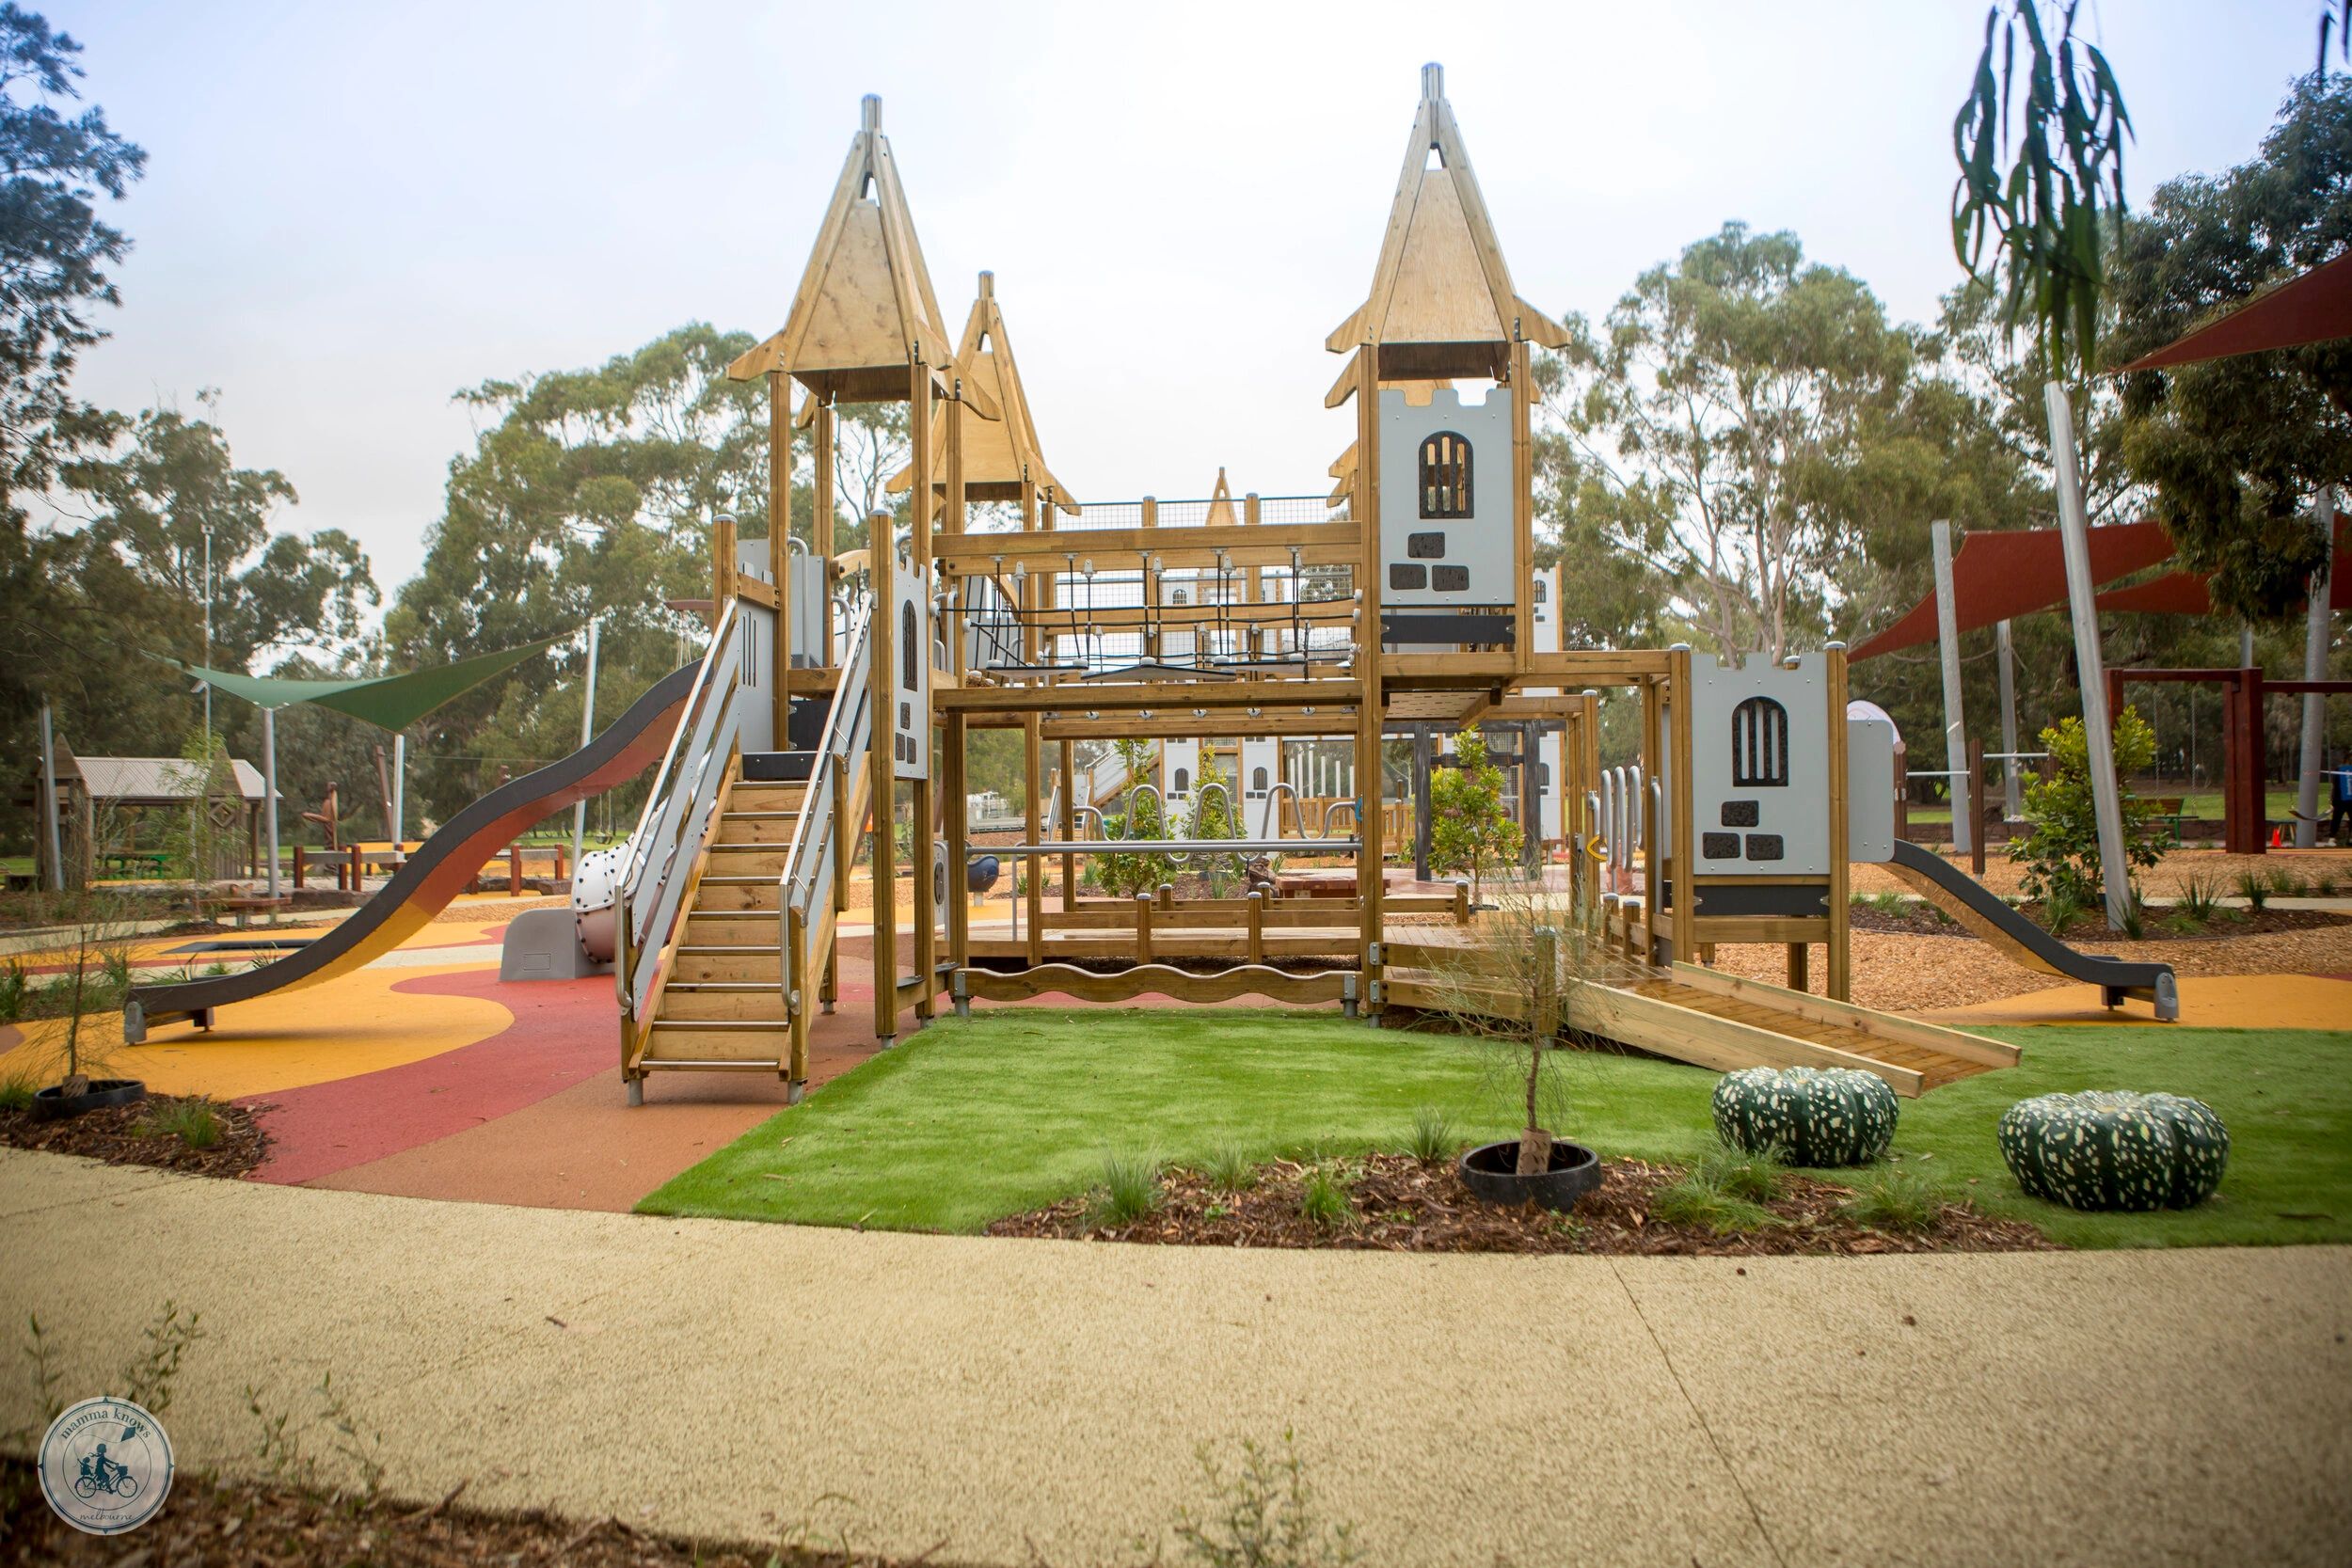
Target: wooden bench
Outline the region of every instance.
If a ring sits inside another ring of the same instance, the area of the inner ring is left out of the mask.
[[[258,895],[243,895],[220,898],[207,898],[199,901],[201,908],[212,912],[226,911],[233,915],[235,927],[239,929],[248,928],[250,915],[257,911],[275,911],[286,907],[292,900],[284,897],[273,898]]]
[[[2181,843],[2185,822],[2185,798],[2157,798],[2148,802],[2146,814],[2150,819],[2166,822],[2170,836],[2169,843],[2176,847]]]

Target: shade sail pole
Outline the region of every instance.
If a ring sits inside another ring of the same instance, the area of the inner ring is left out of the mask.
[[[1937,519],[1931,527],[1948,788],[1955,852],[1967,854],[1974,848],[1977,781],[1967,775],[1967,757],[1950,522]]]
[[[397,858],[405,842],[405,732],[396,732],[394,736],[394,768],[392,784],[392,833],[394,853]]]
[[[262,709],[264,745],[264,782],[267,849],[267,896],[274,901],[279,896],[279,832],[275,743],[274,708],[265,706]]]
[[[2130,909],[2129,865],[2124,847],[2113,739],[2113,718],[2108,709],[2074,422],[2066,388],[2053,380],[2044,388],[2084,723],[2094,800],[2103,891],[2110,928],[2122,930]]]
[[[58,822],[58,808],[52,706],[44,702],[40,716],[40,729],[42,762],[42,787],[40,793],[52,890],[62,893],[66,887]]]
[[[580,748],[585,749],[594,736],[594,722],[598,651],[598,623],[589,623],[582,719],[580,728]],[[575,819],[569,863],[572,877],[577,879],[583,847],[588,800],[584,795],[575,807]],[[787,561],[788,567],[789,558],[787,543]]]
[[[2013,821],[2023,816],[2014,670],[2014,657],[2011,623],[2005,619],[1996,624],[1997,669],[2003,749],[2008,755],[2004,760],[2004,805],[2006,817]]]
[[[2325,485],[2318,494],[2315,513],[2326,542],[2322,563],[2309,582],[2304,680],[2314,682],[2326,680],[2330,626],[2329,582],[2332,574],[2336,504],[2333,485]],[[2296,838],[2296,847],[2310,848],[2317,847],[2319,794],[2325,731],[2325,695],[2315,691],[2303,694]]]

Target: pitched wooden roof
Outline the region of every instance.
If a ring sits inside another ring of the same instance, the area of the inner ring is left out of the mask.
[[[1381,376],[1490,376],[1497,373],[1508,343],[1520,337],[1548,349],[1565,345],[1565,330],[1517,294],[1450,104],[1443,95],[1441,66],[1422,67],[1422,93],[1367,300],[1328,336],[1326,347],[1337,354],[1370,345],[1379,348]]]
[[[1025,477],[1066,513],[1078,515],[1080,506],[1046,466],[991,272],[980,273],[977,295],[955,355],[968,402],[991,417],[963,422],[963,457],[966,495],[974,500],[1019,500]],[[946,444],[945,420],[934,420],[932,475],[944,485]],[[912,465],[889,480],[887,492],[901,495],[913,487]]]
[[[881,134],[881,100],[870,94],[863,99],[859,125],[784,327],[731,363],[728,375],[748,380],[777,370],[791,375],[815,391],[854,401],[905,399],[910,392],[909,367],[918,354],[930,365],[946,364],[950,346],[887,138]]]

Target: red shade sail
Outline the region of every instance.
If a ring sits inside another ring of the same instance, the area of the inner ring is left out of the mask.
[[[2210,323],[2122,368],[2118,373],[2176,366],[2267,350],[2352,337],[2352,250],[2273,289],[2255,296]]]
[[[2057,529],[1974,533],[1965,537],[1952,563],[1958,629],[1963,632],[2064,603],[2067,594],[2061,537]],[[2103,583],[2152,566],[2172,556],[2174,546],[2160,525],[2152,521],[2089,529],[2092,583]],[[1850,656],[1854,662],[1937,640],[1939,628],[1935,597],[1932,591],[1898,622],[1855,648]]]
[[[2204,615],[2213,612],[2209,578],[2204,575],[2175,571],[2135,586],[2100,593],[2094,598],[2095,607],[2102,611]]]

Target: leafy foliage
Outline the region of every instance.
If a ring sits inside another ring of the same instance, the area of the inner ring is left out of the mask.
[[[2028,784],[2023,796],[2026,832],[2010,846],[2010,858],[2025,865],[2020,887],[2028,899],[2047,900],[2055,922],[2057,906],[2090,907],[2105,897],[2087,734],[2080,718],[2069,717],[2041,732],[2041,748],[2049,753],[2055,773]],[[2137,901],[2137,870],[2153,866],[2160,860],[2163,833],[2146,804],[2134,796],[2125,781],[2150,765],[2154,753],[2154,734],[2133,707],[2126,706],[2114,721],[2114,746],[2125,848]]]
[[[1466,729],[1454,737],[1455,767],[1432,769],[1430,782],[1431,863],[1437,868],[1469,873],[1476,895],[1483,876],[1519,854],[1522,832],[1503,808],[1502,770],[1487,760],[1484,736],[1476,729]]]
[[[2153,491],[2153,513],[2179,545],[2184,565],[2212,573],[2216,604],[2256,621],[2294,611],[2324,558],[2325,539],[2309,508],[2314,492],[2352,472],[2352,347],[2342,341],[2141,372],[2123,378],[2123,454],[2137,479]],[[2144,214],[2125,226],[2118,251],[2116,293],[2120,320],[2110,359],[2119,365],[2160,346],[2221,312],[2341,253],[2352,235],[2352,82],[2306,78],[2291,93],[2255,159],[2217,178],[2186,175],[2160,185]]]
[[[101,198],[120,200],[145,169],[146,152],[115,133],[97,105],[72,112],[83,71],[80,43],[39,16],[11,3],[0,5],[0,474],[5,474],[12,527],[24,525],[15,498],[44,486],[60,458],[89,435],[86,411],[73,404],[67,387],[79,353],[106,335],[92,323],[90,307],[119,302],[108,269],[122,262],[131,245],[125,233],[97,216]]]
[[[2042,19],[2042,0],[1997,0],[1987,10],[1984,43],[1968,93],[1954,121],[1954,150],[1960,168],[1951,209],[1954,253],[1973,277],[1989,283],[1996,274],[2006,280],[2005,319],[2010,327],[2030,315],[2039,357],[2051,375],[2066,378],[2088,370],[2093,361],[2106,277],[2104,256],[2113,220],[2122,213],[2123,143],[2133,128],[2116,79],[2101,50],[2074,37],[2077,0],[2064,0],[2054,37]],[[2014,96],[2018,40],[2022,31],[2027,53],[2024,96]]]
[[[1327,1526],[1317,1513],[1302,1458],[1286,1430],[1279,1454],[1245,1438],[1239,1470],[1229,1478],[1206,1444],[1197,1455],[1213,1501],[1204,1514],[1182,1510],[1172,1529],[1184,1561],[1205,1568],[1340,1568],[1361,1560],[1347,1525]]]
[[[1103,826],[1105,838],[1151,840],[1175,836],[1169,815],[1156,791],[1137,787],[1144,780],[1152,754],[1150,742],[1123,739],[1112,742],[1127,769],[1130,792],[1124,812],[1104,815]],[[1167,853],[1149,851],[1095,855],[1089,863],[1099,887],[1117,897],[1153,893],[1161,884],[1172,881],[1177,872],[1177,862]]]
[[[1548,420],[1565,448],[1552,448],[1548,489],[1581,546],[1596,539],[1663,575],[1684,612],[1724,652],[1782,652],[1826,624],[1825,578],[1851,540],[1856,489],[1848,480],[1869,420],[1899,402],[1916,357],[1912,337],[1888,324],[1878,299],[1851,273],[1806,261],[1797,236],[1731,224],[1641,276],[1596,333],[1581,319],[1571,320],[1572,343],[1543,370]],[[1612,595],[1655,592],[1658,576],[1628,565]],[[1603,620],[1629,622],[1622,605]]]

